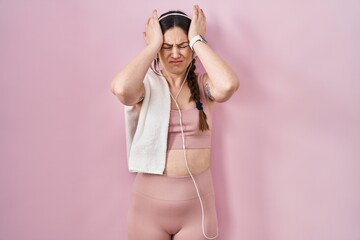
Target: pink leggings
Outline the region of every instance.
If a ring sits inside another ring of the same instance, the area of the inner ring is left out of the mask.
[[[173,177],[158,175],[138,173],[134,183],[132,195],[132,201],[128,215],[128,240],[171,240],[202,240],[206,239],[202,234],[201,208],[199,200],[191,177]],[[209,169],[195,176],[194,176],[203,202],[205,222],[204,224],[205,230],[205,234],[209,237],[215,236],[217,231],[217,220],[214,195],[211,172]]]

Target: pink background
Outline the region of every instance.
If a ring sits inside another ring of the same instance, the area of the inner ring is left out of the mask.
[[[274,240],[360,240],[360,47],[360,2],[353,0],[229,1],[197,1],[204,9],[208,19],[208,42],[237,72],[241,79],[241,88],[230,101],[216,107],[214,116],[213,149],[213,165],[221,239]],[[194,1],[105,1],[85,0],[69,1],[47,0],[0,0],[0,240],[105,240],[126,239],[125,223],[133,175],[127,172],[122,106],[110,92],[110,82],[117,71],[144,47],[142,36],[145,21],[154,7],[161,13],[171,9],[181,9],[189,14]]]

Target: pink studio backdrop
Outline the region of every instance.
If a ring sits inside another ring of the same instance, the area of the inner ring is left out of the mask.
[[[360,47],[360,1],[329,1],[236,1],[224,0],[220,1],[198,1],[208,17],[208,39],[211,46],[235,68],[241,79],[241,88],[230,101],[216,107],[214,115],[213,150],[213,165],[221,239],[274,240],[360,240],[360,234]],[[194,1],[177,1],[110,1],[1,0],[0,6],[0,240],[111,240],[126,239],[126,217],[133,175],[127,172],[122,106],[110,92],[109,88],[112,77],[124,64],[144,47],[142,36],[145,21],[154,7],[161,13],[171,9],[180,9],[190,13]]]

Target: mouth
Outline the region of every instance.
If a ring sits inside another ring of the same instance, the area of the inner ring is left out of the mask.
[[[182,61],[180,60],[173,60],[169,62],[171,63],[169,64],[178,65],[182,63]]]

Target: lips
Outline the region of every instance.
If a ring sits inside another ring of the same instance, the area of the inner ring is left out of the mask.
[[[183,61],[179,60],[174,60],[169,62],[172,64],[177,65],[181,63]]]

